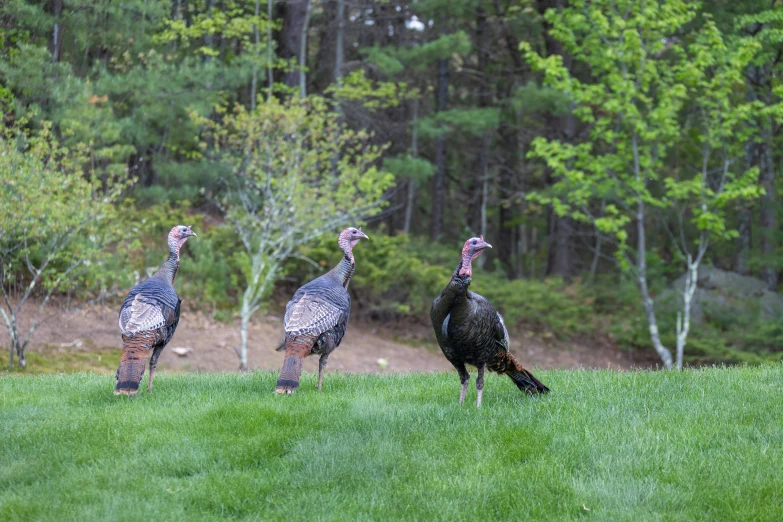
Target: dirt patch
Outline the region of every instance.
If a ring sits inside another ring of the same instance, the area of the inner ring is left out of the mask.
[[[356,372],[396,372],[454,370],[440,352],[429,326],[424,324],[381,324],[352,321],[340,347],[330,356],[327,371]],[[234,350],[240,343],[238,323],[227,324],[216,321],[202,313],[184,310],[176,333],[161,357],[158,368],[162,371],[235,371],[238,367],[238,359]],[[76,353],[95,352],[116,354],[116,361],[106,361],[112,367],[120,358],[121,341],[117,323],[117,310],[107,306],[96,306],[74,312],[65,313],[43,325],[36,331],[28,351],[43,354],[57,352]],[[548,368],[601,368],[624,369],[653,366],[656,361],[649,356],[619,350],[607,342],[562,342],[540,338],[528,332],[512,333],[512,350],[526,366]],[[248,360],[250,369],[279,369],[283,356],[275,350],[282,338],[282,319],[278,315],[261,316],[250,324],[249,335]],[[310,372],[317,371],[317,357],[308,357],[303,370]],[[7,333],[4,329],[0,334],[0,346],[9,346]],[[178,356],[173,348],[190,348],[186,356]],[[380,358],[386,360],[385,369],[381,368]]]

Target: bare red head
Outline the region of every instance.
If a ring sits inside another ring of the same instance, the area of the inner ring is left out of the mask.
[[[471,238],[466,241],[462,250],[462,259],[458,273],[458,275],[465,276],[463,275],[472,276],[472,270],[471,261],[479,257],[485,248],[493,248],[490,244],[484,241],[483,235],[483,236]]]
[[[366,234],[362,232],[361,228],[348,227],[341,232],[338,239],[338,244],[343,251],[347,254],[351,252],[354,246],[358,243],[360,239],[370,239]]]
[[[171,253],[175,253],[178,255],[182,245],[186,242],[189,237],[196,236],[196,234],[192,231],[191,226],[178,225],[172,228],[168,236],[168,245]]]

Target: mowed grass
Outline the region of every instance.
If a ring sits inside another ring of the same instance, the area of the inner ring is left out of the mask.
[[[315,376],[305,375],[300,391],[291,397],[273,396],[276,373],[226,374],[158,374],[155,389],[132,400],[114,396],[111,375],[9,376],[0,379],[0,520],[212,520],[222,518],[249,520],[674,520],[783,520],[783,365],[757,367],[700,369],[680,372],[542,371],[536,373],[554,392],[544,397],[526,397],[506,378],[488,376],[482,408],[476,409],[474,387],[462,408],[458,404],[459,383],[456,374],[327,375],[323,393],[315,392]]]

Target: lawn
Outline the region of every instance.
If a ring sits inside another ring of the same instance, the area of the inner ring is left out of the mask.
[[[26,376],[10,375],[0,379],[0,520],[207,520],[225,518],[260,520],[576,520],[783,520],[783,364],[773,366],[690,370],[682,372],[543,371],[536,373],[554,392],[536,399],[521,394],[506,377],[488,376],[482,408],[476,409],[474,387],[462,408],[458,404],[459,383],[456,374],[327,375],[322,393],[314,391],[315,376],[305,375],[299,392],[291,397],[273,396],[276,373],[224,374],[158,374],[152,394],[143,392],[134,400],[112,395],[113,376],[90,374]]]

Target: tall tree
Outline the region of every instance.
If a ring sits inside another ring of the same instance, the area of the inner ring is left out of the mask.
[[[446,193],[446,133],[442,133],[436,138],[435,147],[435,173],[433,177],[432,202],[432,207],[430,223],[430,239],[437,240],[443,232],[443,217]],[[436,63],[437,72],[436,91],[436,110],[441,113],[447,109],[449,72],[448,60],[444,58],[439,58]]]
[[[696,17],[696,7],[682,0],[664,0],[654,12],[633,1],[574,1],[568,9],[546,11],[554,36],[563,43],[565,51],[590,68],[590,80],[583,82],[571,75],[558,54],[543,59],[526,45],[528,61],[545,73],[546,82],[571,96],[575,104],[574,115],[594,125],[586,143],[573,145],[560,140],[535,139],[531,155],[543,160],[559,178],[550,194],[536,197],[541,201],[551,203],[559,214],[589,223],[616,243],[619,264],[633,275],[638,284],[652,342],[666,368],[682,366],[684,348],[689,329],[691,304],[698,278],[698,269],[711,242],[737,236],[725,218],[728,204],[753,195],[757,170],[745,170],[742,158],[752,116],[760,107],[739,95],[743,72],[759,47],[745,41],[730,49],[716,25],[710,21],[686,43],[672,38]],[[676,360],[661,338],[647,267],[649,224],[671,205],[677,218],[672,233],[687,275],[682,309],[676,332]],[[683,172],[672,173],[665,161],[675,154],[694,157],[694,166]],[[595,215],[600,200],[606,215]]]

